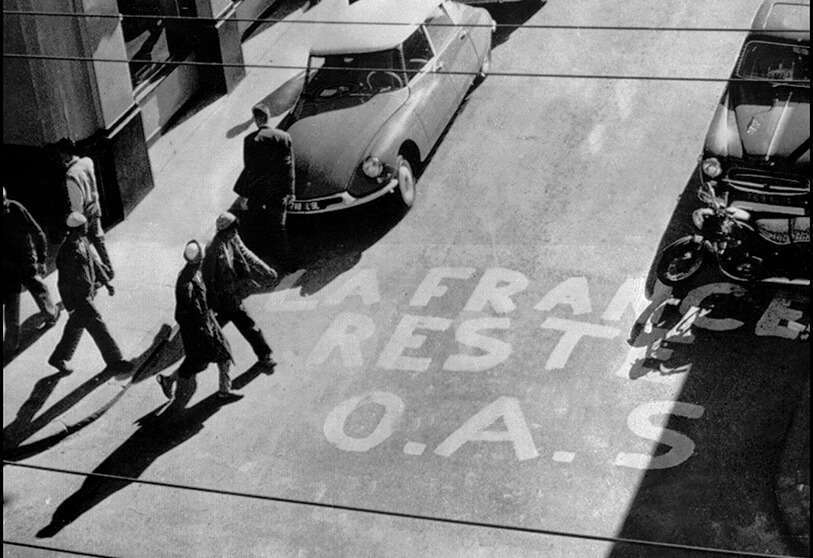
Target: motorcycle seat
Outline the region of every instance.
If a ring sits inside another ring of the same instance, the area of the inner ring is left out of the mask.
[[[778,218],[765,218],[756,220],[755,225],[757,230],[761,236],[776,244],[785,245],[789,244],[810,242],[810,216],[802,217]]]

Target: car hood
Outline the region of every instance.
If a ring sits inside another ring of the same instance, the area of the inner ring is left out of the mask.
[[[719,107],[707,139],[707,150],[714,154],[732,158],[745,159],[758,158],[766,162],[780,163],[790,167],[805,166],[809,168],[810,156],[810,89],[796,87],[746,84],[731,84]]]
[[[361,162],[369,145],[384,124],[407,99],[409,94],[407,87],[392,92],[376,95],[366,102],[352,107],[326,111],[304,117],[296,118],[297,106],[284,121],[284,126],[291,135],[296,164],[296,198],[306,199],[330,195],[343,191]]]

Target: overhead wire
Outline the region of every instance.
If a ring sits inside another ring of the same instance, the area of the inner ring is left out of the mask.
[[[307,65],[295,64],[270,64],[213,62],[184,60],[157,62],[151,59],[131,59],[18,53],[3,52],[2,58],[81,62],[132,63],[155,64],[164,66],[235,67],[265,69],[298,70],[303,71],[309,69]],[[497,77],[575,79],[637,80],[648,81],[704,82],[719,83],[773,83],[763,79],[754,79],[723,77],[661,76],[611,74],[533,72],[509,71],[489,71],[488,76]],[[323,65],[319,69],[339,71],[394,71],[379,67],[349,67]],[[477,76],[479,72],[447,70],[431,70],[433,74]],[[803,85],[811,83],[805,80],[784,80],[782,84],[793,85]],[[427,71],[426,69],[412,70],[401,70],[408,74],[415,74]]]
[[[610,543],[689,551],[750,558],[796,558],[791,556],[748,551],[723,549],[702,546],[620,537],[605,536],[559,530],[503,524],[410,513],[282,497],[230,490],[138,478],[112,474],[82,471],[3,460],[3,465],[47,472],[133,483],[213,494],[304,506],[413,520],[507,531]]]
[[[495,25],[487,24],[466,24],[466,27],[479,28],[508,28],[570,30],[646,31],[693,32],[729,32],[742,33],[752,31],[752,28],[728,27],[696,27],[674,26],[592,25],[528,23],[499,23]],[[2,15],[114,19],[170,20],[215,23],[224,21],[215,17],[166,14],[124,14],[120,13],[108,14],[71,12],[11,10],[3,10]],[[457,23],[392,21],[368,21],[329,19],[287,18],[250,18],[230,17],[226,21],[247,23],[331,25],[396,26],[412,26],[421,24],[431,27],[460,27]],[[775,32],[785,32],[803,34],[810,34],[810,29],[765,28],[759,31],[768,33]]]
[[[112,556],[69,549],[59,547],[55,547],[9,540],[3,539],[2,543],[5,545],[41,550],[79,556],[94,558],[116,558]]]

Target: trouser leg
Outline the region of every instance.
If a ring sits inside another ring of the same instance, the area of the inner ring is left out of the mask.
[[[23,284],[32,296],[42,313],[47,314],[50,318],[54,318],[58,316],[58,311],[52,300],[47,286],[40,276],[36,275],[24,279]]]
[[[49,361],[57,363],[64,363],[70,360],[73,356],[84,331],[85,330],[83,314],[78,310],[69,311],[69,316],[64,328],[62,336],[50,357]]]
[[[85,327],[95,342],[107,365],[113,364],[123,359],[121,351],[109,331],[106,325],[94,304],[88,302],[84,308],[78,311],[84,312],[85,323]]]
[[[4,295],[3,299],[4,321],[4,347],[13,352],[19,347],[19,329],[20,293],[18,289],[16,292],[9,292]]]
[[[106,266],[110,280],[114,275],[112,263],[107,250],[103,230],[101,226],[100,218],[93,218],[89,224],[88,229],[88,238],[90,242],[96,250],[102,263]]]
[[[224,392],[230,392],[232,385],[231,379],[229,374],[230,370],[230,362],[228,361],[218,362],[217,365],[219,373],[219,391]]]
[[[272,255],[274,261],[281,270],[288,271],[293,270],[293,264],[287,228],[287,217],[285,209],[280,207],[268,209],[267,216],[270,226],[270,239],[273,252]]]
[[[247,313],[242,305],[240,307],[231,311],[227,316],[228,320],[233,322],[235,326],[249,343],[257,356],[262,357],[271,353],[271,349],[266,341],[262,332],[256,325],[254,321]]]

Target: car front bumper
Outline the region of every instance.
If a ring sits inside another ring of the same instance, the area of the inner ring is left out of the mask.
[[[360,197],[356,197],[345,191],[338,194],[316,198],[300,200],[294,197],[288,203],[286,207],[288,213],[295,215],[304,215],[319,214],[339,211],[362,205],[373,201],[395,190],[398,185],[397,179],[393,177],[384,184],[384,186],[369,194]]]

